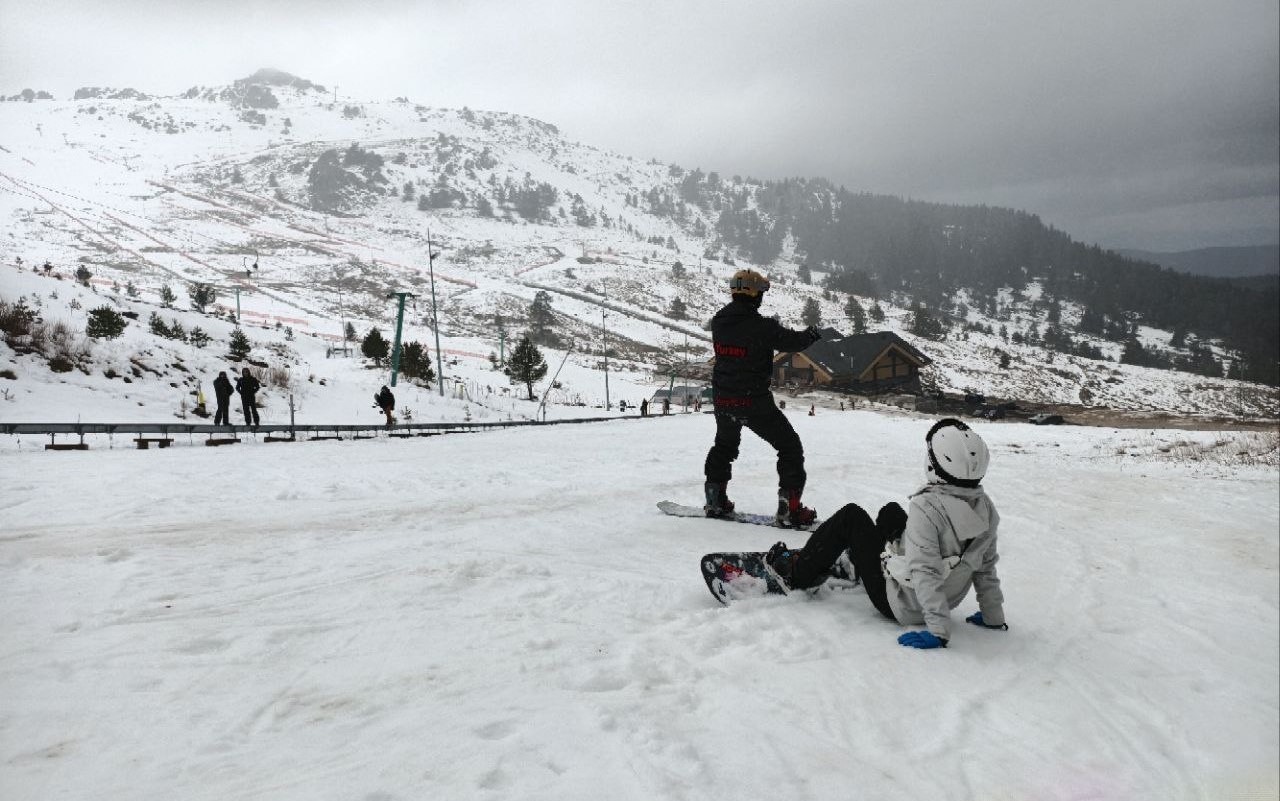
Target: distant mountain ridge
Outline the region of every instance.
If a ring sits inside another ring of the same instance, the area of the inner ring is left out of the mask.
[[[13,251],[29,261],[84,266],[102,286],[130,287],[150,302],[165,284],[209,283],[236,294],[235,317],[270,314],[278,322],[330,336],[344,317],[356,319],[361,331],[386,323],[387,294],[404,288],[440,296],[440,347],[470,354],[503,350],[506,336],[527,328],[541,345],[572,344],[578,353],[668,375],[674,364],[704,359],[704,321],[724,302],[725,278],[740,266],[757,266],[773,279],[769,310],[794,326],[813,308],[822,322],[844,329],[864,313],[877,327],[926,343],[935,388],[997,396],[1144,407],[1154,403],[1199,413],[1218,409],[1230,386],[1222,374],[1275,385],[1275,290],[1177,273],[1075,241],[1027,212],[984,206],[952,206],[849,191],[820,178],[767,181],[630,157],[569,140],[552,124],[506,112],[432,107],[401,98],[372,102],[331,96],[319,85],[278,70],[263,70],[227,85],[191,89],[175,97],[132,96],[133,90],[106,89],[69,101],[0,105],[7,134],[0,153],[0,213],[12,226]],[[1162,376],[1123,381],[1131,367],[1179,367],[1204,378]],[[535,322],[534,303],[552,303],[551,322]],[[1156,380],[1181,389],[1152,394]],[[606,347],[602,319],[611,319]]]
[[[1208,277],[1233,278],[1280,275],[1280,245],[1262,245],[1257,246],[1212,247],[1173,252],[1164,252],[1129,249],[1120,249],[1114,252],[1135,260],[1150,262],[1179,272]]]

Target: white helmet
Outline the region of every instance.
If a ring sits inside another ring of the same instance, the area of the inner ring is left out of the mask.
[[[968,488],[977,487],[986,473],[989,463],[989,450],[981,437],[962,421],[952,418],[946,418],[935,423],[926,436],[929,461],[928,470],[947,483]]]

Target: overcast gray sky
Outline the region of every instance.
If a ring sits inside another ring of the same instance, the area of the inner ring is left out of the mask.
[[[761,178],[822,176],[853,189],[947,202],[981,203],[1027,209],[1079,239],[1108,246],[1165,250],[1280,242],[1280,5],[1274,0],[945,0],[801,0],[704,2],[700,0],[295,0],[0,0],[0,94],[44,88],[62,99],[82,85],[126,87],[163,94],[230,82],[264,66],[278,67],[364,101],[404,96],[426,105],[513,111],[554,123],[573,139],[631,155]]]

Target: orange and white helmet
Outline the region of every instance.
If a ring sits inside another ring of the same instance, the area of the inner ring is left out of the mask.
[[[742,295],[755,298],[770,288],[770,282],[765,276],[751,269],[744,269],[736,272],[729,281],[731,295]]]

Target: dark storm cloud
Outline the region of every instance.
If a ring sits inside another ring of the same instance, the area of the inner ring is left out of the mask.
[[[570,137],[632,155],[756,177],[823,176],[849,188],[938,200],[1024,207],[1086,242],[1159,249],[1277,241],[1280,236],[1280,63],[1275,0],[1076,2],[754,2],[531,0],[524,2],[255,2],[185,3],[124,0],[107,4],[53,0],[37,4],[0,0],[0,92],[32,86],[65,95],[81,84],[107,84],[174,93],[195,84],[221,84],[270,64],[367,100],[405,95],[425,104],[517,111],[558,124]]]

